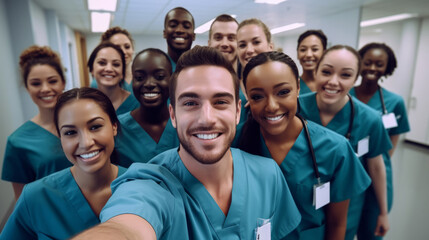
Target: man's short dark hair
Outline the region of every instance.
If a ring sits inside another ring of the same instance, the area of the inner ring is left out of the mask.
[[[178,76],[180,72],[187,68],[201,66],[205,65],[212,66],[216,66],[224,68],[230,73],[233,81],[236,102],[238,102],[239,96],[239,81],[237,76],[230,62],[217,50],[213,48],[206,46],[197,46],[185,52],[178,60],[175,71],[170,79],[170,86],[169,90],[170,102],[174,109],[176,100],[175,98],[175,94],[177,83]]]

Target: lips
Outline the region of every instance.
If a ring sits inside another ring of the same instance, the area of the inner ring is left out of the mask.
[[[207,140],[211,140],[216,138],[220,136],[220,134],[219,133],[215,133],[205,134],[200,133],[198,134],[193,135],[200,139]]]
[[[87,162],[93,161],[93,160],[97,158],[100,153],[100,150],[97,150],[93,151],[77,155],[82,161]]]
[[[55,95],[51,95],[49,96],[43,96],[39,98],[43,100],[45,101],[49,101],[54,99]]]
[[[182,37],[176,37],[172,39],[177,43],[181,44],[185,43],[186,39]]]
[[[269,121],[277,121],[281,119],[286,115],[284,114],[280,114],[282,115],[278,115],[270,117],[266,116],[265,119]]]

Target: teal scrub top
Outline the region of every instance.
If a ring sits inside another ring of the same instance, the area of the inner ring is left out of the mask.
[[[118,116],[125,113],[129,112],[139,107],[140,105],[138,101],[135,97],[134,95],[130,94],[125,100],[118,108],[116,111],[116,113]]]
[[[363,139],[369,136],[368,152],[359,158],[363,166],[366,168],[367,164],[367,159],[375,157],[388,151],[392,146],[390,139],[385,130],[380,116],[372,109],[354,97],[352,97],[355,111],[351,134],[351,138],[349,140],[354,150],[357,151],[358,142]],[[350,200],[348,215],[346,239],[352,239],[357,230],[365,199],[365,194],[355,197]],[[315,122],[320,125],[322,125],[316,99],[316,92],[312,93],[309,93],[299,97],[300,108],[300,112],[304,118]],[[351,106],[349,101],[335,116],[328,124],[326,127],[344,136],[346,135],[349,125],[351,114]]]
[[[119,165],[123,166],[128,168],[132,163],[137,162],[145,163],[158,154],[169,149],[179,147],[179,141],[176,129],[172,126],[170,118],[168,121],[158,143],[147,133],[131,115],[129,112],[119,116],[120,130],[115,139],[115,148],[119,155]]]
[[[0,236],[0,240],[19,239],[25,240],[30,239],[67,239],[78,233],[99,223],[99,219],[93,211],[82,193],[69,168],[67,168],[32,183],[25,185],[22,194],[18,200],[14,210],[7,222]],[[118,176],[124,173],[126,169],[118,166]]]
[[[72,166],[66,157],[62,149],[61,143],[59,138],[37,124],[31,121],[27,121],[11,134],[8,138],[5,151],[2,173],[2,179],[6,181],[21,183],[29,183],[53,173],[66,168]]]
[[[172,69],[172,73],[174,73],[176,68],[176,64],[168,54],[167,55],[170,61]]]
[[[410,131],[409,121],[408,120],[406,107],[403,98],[399,95],[385,89],[386,88],[381,88],[386,109],[388,113],[394,113],[398,124],[398,126],[393,128],[387,129],[389,136],[405,133]],[[379,112],[380,116],[383,114],[383,109],[379,91],[376,91],[367,104],[369,106]],[[356,93],[354,87],[350,91],[351,95],[356,97]]]
[[[340,202],[349,199],[362,193],[369,187],[371,180],[355,154],[348,141],[342,136],[313,122],[309,121],[307,125],[312,144],[314,151],[320,177],[322,183],[330,182],[330,202]],[[323,240],[325,236],[326,215],[323,207],[316,210],[313,204],[313,188],[317,181],[311,155],[304,128],[280,166],[293,197],[301,214],[302,218],[301,222],[297,229],[286,239],[316,240],[318,239]],[[262,135],[261,134],[262,152],[263,156],[272,158],[266,145]]]
[[[300,95],[308,93],[309,93],[313,92],[311,90],[306,84],[301,77],[299,77],[300,85],[300,89],[299,93]]]
[[[113,194],[103,210],[100,218],[102,222],[121,214],[136,214],[149,222],[155,231],[157,239],[176,239],[179,235],[181,239],[255,239],[254,231],[257,227],[258,219],[270,219],[272,230],[272,239],[281,239],[297,227],[301,218],[280,169],[273,160],[249,154],[237,149],[231,148],[234,170],[231,204],[226,217],[222,211],[201,182],[196,179],[186,168],[180,158],[176,148],[166,151],[148,162],[153,164],[134,163],[125,174],[112,183]]]
[[[239,97],[241,100],[241,108],[240,119],[240,123],[242,123],[246,121],[247,120],[247,116],[250,111],[250,107],[245,108],[245,104],[247,103],[247,100],[240,87],[239,92]]]

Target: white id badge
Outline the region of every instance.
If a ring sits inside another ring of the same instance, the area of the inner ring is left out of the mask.
[[[388,129],[393,128],[398,126],[397,120],[395,114],[393,113],[389,113],[382,115],[382,119],[385,129]]]
[[[358,142],[357,151],[357,156],[360,157],[367,153],[368,153],[369,149],[369,136],[366,137],[362,139]]]
[[[313,205],[314,205],[316,210],[324,206],[329,203],[330,203],[330,182],[328,182],[321,184],[317,184],[313,186]]]
[[[255,233],[256,231],[256,240],[271,240],[271,223],[268,218],[267,220],[262,220],[261,224],[258,224],[258,228],[257,226]]]

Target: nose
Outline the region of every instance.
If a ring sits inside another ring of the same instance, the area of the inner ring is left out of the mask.
[[[91,147],[94,143],[94,141],[91,133],[87,131],[82,131],[79,135],[79,148],[84,149],[90,149]]]
[[[41,90],[42,92],[46,92],[49,91],[50,87],[49,89],[49,85],[48,82],[42,82],[42,86]]]
[[[249,55],[253,55],[253,54],[255,51],[255,49],[252,44],[248,44],[246,48],[246,54]]]
[[[228,43],[227,37],[223,37],[221,41],[221,46],[223,46],[227,47]]]
[[[155,88],[156,86],[156,81],[153,76],[149,76],[146,81],[144,81],[143,85],[146,89],[150,89],[151,90]]]
[[[201,109],[200,116],[198,116],[199,122],[205,126],[207,126],[214,125],[215,121],[215,111],[216,111],[211,104],[212,103],[206,102],[202,103],[200,104],[202,104]]]
[[[370,66],[370,70],[375,70],[376,69],[376,65],[375,64],[371,64]]]
[[[329,79],[328,84],[335,85],[337,85],[339,82],[339,76],[338,78],[337,74],[333,74],[331,78]]]
[[[311,49],[307,49],[305,52],[305,56],[307,57],[311,57],[313,54],[312,50]]]
[[[184,33],[185,31],[183,24],[178,24],[175,30],[177,30],[174,32],[179,33]]]
[[[111,63],[107,63],[105,67],[105,70],[108,71],[112,71],[113,69],[113,67]]]
[[[271,113],[275,112],[278,108],[278,104],[275,98],[271,96],[270,96],[266,98],[268,99],[267,100],[266,107],[265,108],[266,112]]]

